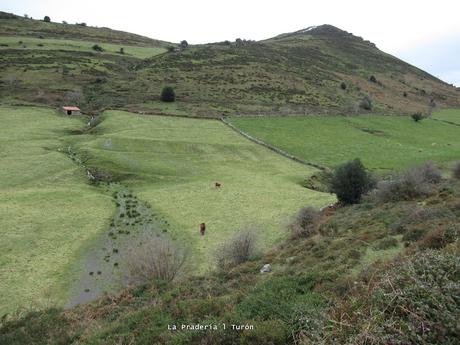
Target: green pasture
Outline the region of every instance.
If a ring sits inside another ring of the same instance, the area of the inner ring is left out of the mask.
[[[230,118],[231,122],[240,129],[272,145],[282,149],[298,157],[308,161],[332,167],[354,158],[360,158],[368,168],[383,173],[415,165],[431,159],[443,165],[447,165],[451,161],[459,159],[460,145],[460,127],[451,124],[431,119],[425,119],[417,123],[407,116],[384,116],[370,115],[368,116],[338,116],[322,117],[318,116],[300,117],[266,117]],[[454,117],[455,111],[449,111],[450,118]]]
[[[16,311],[19,307],[34,308],[66,301],[68,287],[74,277],[68,269],[79,255],[82,249],[107,223],[113,210],[110,198],[102,194],[95,188],[88,185],[83,171],[63,154],[56,150],[63,144],[60,140],[67,130],[82,126],[82,122],[78,119],[59,116],[54,111],[44,108],[22,107],[0,107],[0,115],[2,122],[0,129],[0,276],[0,314]]]
[[[239,230],[249,227],[258,229],[260,249],[266,249],[285,236],[286,226],[295,212],[304,205],[322,206],[334,201],[334,196],[305,189],[299,183],[315,169],[295,163],[245,139],[218,121],[138,115],[117,111],[106,112],[95,134],[72,135],[72,130],[82,128],[85,124],[82,118],[64,116],[48,108],[28,107],[0,107],[2,125],[0,131],[0,199],[0,290],[0,313],[13,312],[25,308],[38,308],[67,302],[71,289],[81,276],[77,267],[99,237],[104,234],[115,211],[114,202],[104,188],[89,185],[83,168],[79,167],[58,149],[70,146],[79,153],[90,157],[88,164],[107,171],[117,177],[141,199],[151,205],[153,211],[168,221],[168,231],[174,239],[189,249],[191,273],[202,273],[213,266],[214,253],[219,245]],[[199,236],[199,225],[205,221],[207,229],[204,237]],[[222,184],[220,190],[214,187],[215,181]]]
[[[120,44],[106,43],[64,39],[43,39],[30,37],[12,36],[0,36],[0,49],[48,50],[82,51],[88,51],[95,52],[92,47],[97,44],[105,50],[101,54],[119,54],[120,48],[124,48],[124,55],[131,56],[138,58],[143,59],[157,55],[166,51],[166,49],[160,47],[138,46],[133,46]]]
[[[333,196],[304,189],[300,184],[305,177],[314,172],[313,169],[291,161],[245,139],[217,120],[206,120],[140,115],[117,111],[109,111],[104,114],[104,120],[98,130],[102,134],[88,138],[81,138],[76,150],[87,152],[91,158],[88,164],[93,164],[125,178],[123,182],[129,186],[141,200],[146,201],[169,221],[173,237],[190,248],[197,272],[213,266],[213,256],[217,247],[236,232],[247,227],[257,228],[260,233],[261,248],[266,248],[285,236],[285,228],[294,213],[304,205],[322,206],[335,200]],[[206,222],[206,235],[202,238],[199,234],[199,225]],[[214,182],[221,182],[222,188],[215,188]]]
[[[446,109],[436,112],[431,116],[435,119],[444,121],[460,125],[460,109]]]

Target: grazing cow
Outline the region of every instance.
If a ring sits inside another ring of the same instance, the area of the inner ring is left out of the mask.
[[[215,182],[215,186],[216,188],[220,188],[221,187],[221,183],[217,182]]]
[[[200,226],[200,232],[202,236],[204,236],[206,228],[206,227],[205,223],[201,223]]]

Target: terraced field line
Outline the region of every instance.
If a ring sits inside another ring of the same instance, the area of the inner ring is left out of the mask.
[[[315,163],[306,161],[278,148],[267,143],[239,129],[232,124],[228,122],[225,118],[220,118],[221,121],[230,128],[244,137],[250,140],[255,143],[265,147],[276,153],[277,153],[285,157],[301,164],[319,169],[324,171],[329,169],[328,167]]]

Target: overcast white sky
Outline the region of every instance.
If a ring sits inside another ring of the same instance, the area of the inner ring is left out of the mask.
[[[190,43],[201,43],[232,40],[238,37],[257,40],[271,37],[279,34],[298,30],[314,25],[331,24],[376,43],[379,48],[419,67],[449,82],[460,86],[460,0],[415,1],[411,0],[386,0],[382,1],[362,0],[283,0],[279,1],[267,0],[235,0],[231,1],[205,0],[137,0],[121,1],[111,0],[0,0],[0,10],[21,15],[26,14],[40,20],[46,15],[50,16],[52,21],[60,22],[64,20],[70,23],[83,22],[93,26],[103,26],[135,33],[158,39],[175,42],[185,39]]]

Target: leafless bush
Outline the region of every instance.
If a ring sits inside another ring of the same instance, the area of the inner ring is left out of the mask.
[[[257,238],[255,231],[251,230],[243,230],[235,235],[235,236],[223,244],[216,253],[217,263],[220,268],[232,267],[247,261],[256,254],[257,248],[256,246]]]
[[[374,195],[378,202],[386,202],[402,200],[410,200],[415,198],[432,194],[435,190],[435,184],[440,182],[441,178],[441,172],[433,163],[429,162],[421,166],[413,168],[388,181],[383,181],[378,184]]]
[[[460,180],[460,161],[459,161],[455,163],[453,168],[452,173],[454,178]]]
[[[126,264],[127,266],[127,279],[130,284],[141,284],[157,280],[166,282],[170,282],[176,278],[181,271],[183,267],[187,257],[186,251],[176,246],[168,237],[151,234],[143,237],[140,245],[132,249],[127,258]]]
[[[312,235],[317,228],[318,223],[320,215],[319,211],[312,207],[304,207],[297,213],[290,227],[292,238],[308,237]]]

